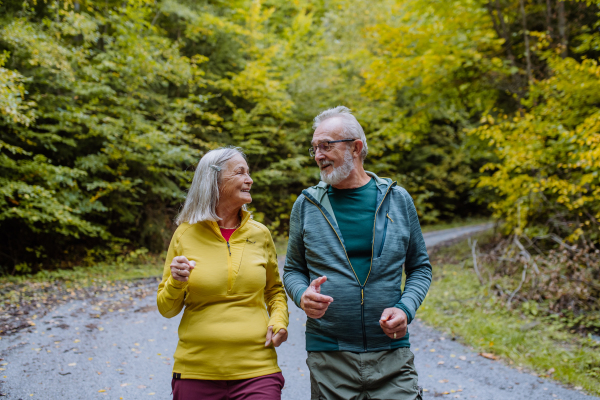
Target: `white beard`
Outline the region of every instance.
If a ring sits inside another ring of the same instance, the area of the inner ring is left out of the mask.
[[[321,170],[320,174],[321,180],[330,185],[334,186],[338,184],[347,178],[355,167],[353,161],[352,152],[348,148],[344,155],[344,163],[340,166],[336,167],[332,166],[332,170],[329,174]],[[321,167],[332,164],[333,165],[333,162],[326,160],[321,163]]]

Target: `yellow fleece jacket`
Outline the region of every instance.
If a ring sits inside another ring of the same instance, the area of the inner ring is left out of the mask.
[[[263,225],[251,219],[249,213],[244,211],[240,227],[232,234],[229,243],[224,239],[216,222],[205,221],[194,224],[181,223],[172,237],[164,267],[163,278],[158,288],[157,303],[159,311],[164,317],[171,318],[185,310],[178,329],[179,342],[174,357],[173,373],[180,373],[182,379],[227,380],[245,379],[280,372],[277,362],[277,355],[273,346],[265,347],[267,328],[272,324],[274,333],[287,326],[289,321],[286,296],[279,273],[274,243],[268,229]],[[197,262],[187,282],[176,281],[171,275],[170,264],[173,258],[180,255]]]

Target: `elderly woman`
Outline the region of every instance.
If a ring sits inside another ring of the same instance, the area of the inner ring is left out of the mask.
[[[284,381],[278,363],[275,348],[287,339],[288,312],[286,296],[279,273],[274,244],[269,231],[265,226],[253,220],[245,205],[252,201],[250,190],[253,184],[245,157],[238,148],[224,148],[208,152],[199,162],[184,206],[176,221],[179,226],[173,236],[169,247],[162,280],[158,288],[157,301],[159,312],[167,319],[176,316],[184,309],[178,332],[179,340],[174,359],[172,387],[174,400],[201,399],[238,399],[261,400],[280,399]]]

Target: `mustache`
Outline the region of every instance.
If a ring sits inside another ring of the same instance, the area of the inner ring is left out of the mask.
[[[318,162],[318,163],[320,167],[324,167],[330,165],[334,166],[334,162],[330,160],[322,160]]]

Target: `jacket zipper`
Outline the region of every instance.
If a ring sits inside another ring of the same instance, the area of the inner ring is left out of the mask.
[[[393,182],[388,188],[379,205],[376,211],[375,216],[373,232],[373,236],[372,253],[370,269],[364,284],[361,284],[360,280],[359,280],[347,254],[345,247],[342,242],[341,239],[335,230],[333,226],[322,210],[311,200],[305,196],[305,198],[319,209],[327,221],[338,238],[343,249],[350,266],[361,289],[361,321],[363,337],[363,343],[364,351],[367,351],[367,342],[365,321],[364,314],[364,289],[365,287],[371,272],[373,257],[373,251],[375,234],[376,220],[377,214],[379,210],[391,188],[395,182]]]
[[[361,321],[362,325],[363,343],[364,350],[367,351],[367,339],[365,322],[364,311],[364,286],[365,285],[361,286]]]

